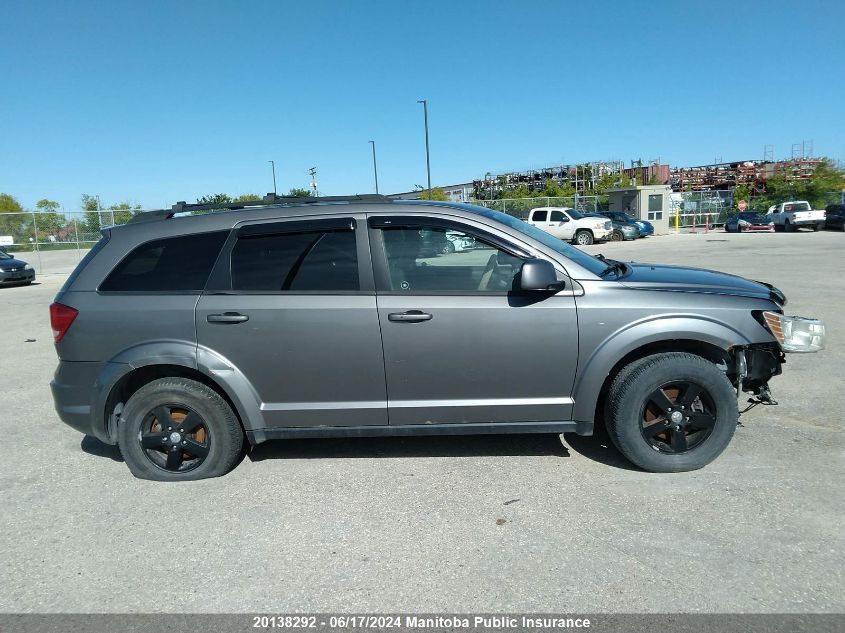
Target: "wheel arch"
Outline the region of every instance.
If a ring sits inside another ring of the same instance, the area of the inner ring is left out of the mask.
[[[119,414],[123,406],[136,391],[153,380],[168,377],[176,377],[194,380],[211,388],[223,398],[231,408],[242,427],[246,430],[264,427],[258,398],[254,390],[243,375],[220,357],[208,351],[198,355],[196,344],[175,344],[171,342],[150,344],[122,352],[107,364],[96,381],[92,412],[94,429],[104,431],[99,437],[112,443],[116,443]],[[162,353],[162,345],[166,345],[168,353]]]
[[[719,323],[697,319],[680,319],[675,321],[659,319],[626,330],[604,341],[579,370],[573,391],[574,399],[573,420],[588,421],[598,419],[608,389],[616,375],[626,366],[639,359],[653,354],[672,351],[693,353],[717,364],[723,362],[730,366],[730,349],[735,346],[747,345],[752,342],[735,330]],[[661,331],[655,331],[655,324]],[[652,332],[643,332],[648,328]]]

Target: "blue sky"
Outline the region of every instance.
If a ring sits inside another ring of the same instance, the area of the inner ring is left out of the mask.
[[[493,172],[606,159],[660,158],[665,163],[686,165],[762,157],[764,144],[773,144],[776,157],[790,156],[792,143],[813,139],[815,154],[845,160],[845,3],[833,1],[583,2],[404,2],[158,1],[46,2],[35,0],[0,0],[0,191],[13,194],[28,208],[43,196],[60,201],[67,211],[78,209],[81,193],[99,195],[104,204],[126,201],[152,208],[209,193],[264,193],[273,189],[269,160],[275,159],[279,192],[308,183],[307,168],[317,166],[320,192],[327,195],[373,192],[370,138],[377,142],[381,192],[402,192],[426,181],[421,98],[428,98],[433,184],[463,182]]]

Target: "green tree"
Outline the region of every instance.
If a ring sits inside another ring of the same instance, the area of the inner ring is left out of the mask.
[[[79,227],[80,233],[84,234],[81,239],[88,240],[96,240],[103,224],[101,221],[99,210],[99,203],[97,197],[87,194],[82,194],[81,199],[81,205],[84,212],[84,218]]]
[[[620,172],[609,172],[599,177],[594,184],[594,193],[597,195],[603,195],[610,189],[621,187],[627,184],[622,173]]]
[[[0,213],[19,213],[24,211],[23,208],[14,196],[4,193],[0,193]]]
[[[112,212],[106,220],[111,223],[112,219],[114,224],[125,224],[134,217],[141,208],[141,205],[137,204],[133,206],[126,202],[109,205],[109,211]]]
[[[291,188],[286,195],[288,197],[311,197],[312,193],[309,189],[299,188]]]
[[[0,193],[0,235],[11,235],[16,243],[22,243],[25,231],[25,217],[20,215],[10,215],[24,212],[23,208],[15,197],[9,194],[4,193]]]
[[[40,212],[56,212],[60,208],[60,204],[58,202],[47,199],[41,199],[36,202],[36,209]]]
[[[232,198],[228,195],[224,193],[219,193],[217,194],[212,194],[203,196],[197,199],[197,204],[205,205],[222,204],[232,203]]]
[[[425,198],[437,201],[449,201],[450,199],[445,193],[443,189],[439,187],[432,187],[431,191],[429,196],[427,191],[424,195]]]
[[[760,211],[764,211],[771,205],[790,200],[806,200],[815,208],[823,208],[827,202],[827,193],[842,191],[845,186],[845,171],[838,169],[832,161],[826,159],[817,165],[812,175],[806,179],[797,179],[794,174],[781,171],[771,178],[767,179],[765,185],[765,193],[755,200],[755,206]]]
[[[249,193],[245,193],[235,197],[232,201],[236,203],[247,202],[251,201],[262,200],[263,196],[256,194]]]

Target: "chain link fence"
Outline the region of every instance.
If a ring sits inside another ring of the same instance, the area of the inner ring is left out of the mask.
[[[82,257],[100,238],[102,228],[126,222],[141,210],[103,210],[82,212],[38,212],[0,213],[0,247],[33,266],[37,274],[70,273]]]
[[[471,200],[472,203],[481,206],[513,216],[520,219],[526,219],[530,210],[539,207],[561,207],[574,208],[583,213],[599,213],[607,208],[607,196],[580,196],[576,199],[572,196],[567,197],[546,197],[486,200]]]

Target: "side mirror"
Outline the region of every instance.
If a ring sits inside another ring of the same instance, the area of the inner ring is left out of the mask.
[[[554,267],[549,261],[541,259],[529,259],[523,263],[520,272],[520,289],[532,291],[547,291],[551,289],[559,289],[560,285],[558,281]]]

